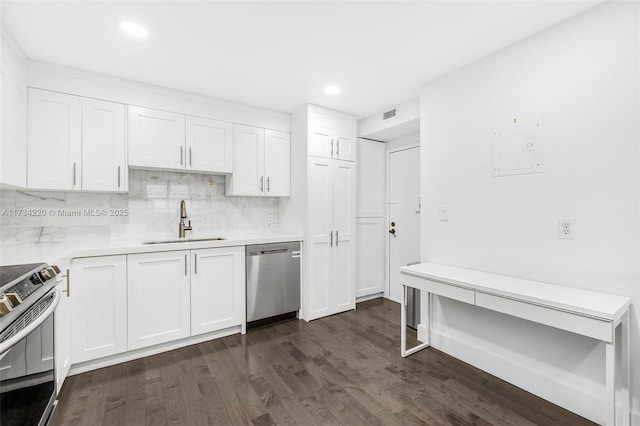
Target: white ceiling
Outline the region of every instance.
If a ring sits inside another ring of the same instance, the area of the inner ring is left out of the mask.
[[[355,1],[325,2],[291,1],[287,2],[139,1],[12,1],[2,0],[2,25],[29,58],[182,90],[280,111],[292,112],[305,103],[315,103],[365,117],[381,111],[386,107],[416,98],[423,83],[592,7],[600,1],[390,1],[368,2]],[[121,32],[118,26],[121,19],[131,19],[146,26],[150,34],[146,40],[134,40]],[[327,84],[337,84],[343,89],[340,95],[329,97],[322,92]]]

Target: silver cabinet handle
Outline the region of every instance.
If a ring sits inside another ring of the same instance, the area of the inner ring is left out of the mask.
[[[67,269],[67,274],[66,281],[67,287],[66,289],[67,297],[70,297],[70,271],[71,270]]]
[[[334,141],[335,140],[331,139],[331,146],[330,150],[331,154],[331,157],[333,157],[334,149]]]
[[[270,177],[267,177],[267,181],[266,179],[267,185],[267,192],[270,192]]]
[[[260,192],[264,192],[264,176],[261,176],[260,181]]]
[[[117,187],[120,188],[121,186],[121,166],[118,166],[117,169]]]
[[[184,258],[184,273],[186,277],[188,273],[187,266],[187,256],[185,253]]]
[[[336,248],[339,244],[339,232],[340,231],[336,230]]]
[[[192,149],[193,148],[189,147],[189,165],[192,166]]]
[[[178,147],[180,148],[180,165],[181,165],[185,164],[183,162],[183,146]]]
[[[340,139],[338,139],[340,138],[336,139],[336,157],[339,158],[339,153]]]
[[[194,273],[197,274],[197,253],[194,253]]]
[[[331,231],[330,234],[330,247],[333,247],[333,231]]]
[[[75,162],[73,164],[73,186],[76,186],[76,178],[77,166]]]

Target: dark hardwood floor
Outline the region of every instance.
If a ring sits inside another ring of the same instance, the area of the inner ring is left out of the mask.
[[[236,335],[70,377],[65,382],[51,424],[56,425],[219,425],[274,425],[585,425],[593,423],[438,351],[430,348],[404,359],[399,356],[400,306],[383,298],[357,304],[357,310],[310,322],[290,320],[249,330],[246,336]]]

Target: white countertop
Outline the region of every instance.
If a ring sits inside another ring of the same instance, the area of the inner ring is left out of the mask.
[[[6,265],[27,263],[46,262],[50,264],[54,264],[67,261],[73,258],[153,252],[210,248],[297,241],[303,241],[302,235],[275,233],[249,234],[235,233],[224,233],[224,240],[202,241],[189,241],[173,243],[155,244],[144,244],[139,240],[111,240],[48,244],[16,245],[0,245],[0,265]],[[168,240],[172,238],[163,238],[160,240]]]
[[[575,311],[601,318],[613,319],[618,318],[631,302],[629,298],[615,295],[559,285],[482,272],[473,270],[431,263],[423,263],[399,268],[401,272],[407,274],[436,281],[449,283],[483,292],[519,299],[525,299],[531,302],[554,306],[560,309]]]

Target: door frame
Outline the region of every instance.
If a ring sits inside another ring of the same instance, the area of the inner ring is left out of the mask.
[[[387,229],[389,229],[390,211],[390,158],[391,154],[398,152],[421,147],[420,142],[416,142],[389,149],[386,152],[386,196],[385,221]],[[385,240],[386,266],[384,298],[390,299],[390,276],[391,272],[390,263],[390,250],[389,237],[387,233]],[[420,179],[422,174],[422,167],[420,167]]]

